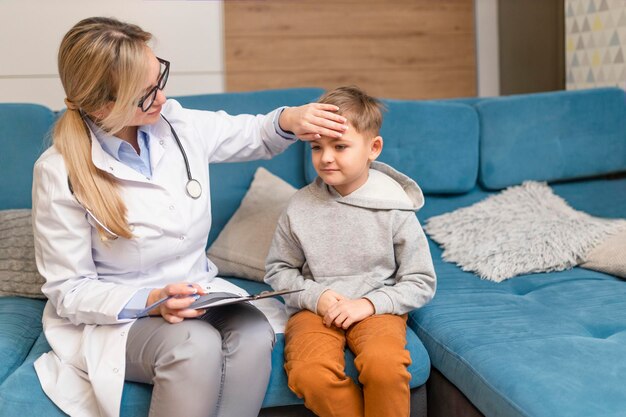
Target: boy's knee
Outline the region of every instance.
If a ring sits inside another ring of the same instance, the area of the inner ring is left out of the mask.
[[[400,382],[404,383],[409,381],[411,376],[407,369],[411,362],[409,352],[405,349],[369,349],[358,355],[355,362],[359,371],[359,381],[365,385],[369,383],[384,384],[386,385]]]
[[[336,381],[348,378],[339,368],[330,363],[314,362],[294,361],[285,363],[285,367],[288,377],[288,385],[298,396],[303,396],[305,391],[316,392],[327,392],[332,393],[332,387]]]

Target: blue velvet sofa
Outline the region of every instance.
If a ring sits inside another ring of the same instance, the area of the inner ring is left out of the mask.
[[[441,259],[442,250],[431,241],[431,249],[438,278],[438,291],[432,303],[409,314],[408,345],[412,355],[412,416],[426,416],[426,391],[430,416],[626,416],[626,283],[614,276],[577,268],[560,272],[519,276],[500,283],[488,282]],[[626,218],[626,177],[618,173],[626,172],[626,95],[620,89],[601,89],[575,92],[557,92],[493,98],[428,101],[385,100],[388,107],[382,132],[386,145],[380,158],[417,180],[426,195],[426,205],[417,215],[423,223],[429,217],[473,204],[503,188],[529,180],[547,181],[573,207],[601,217]],[[0,416],[63,416],[41,391],[32,364],[35,359],[50,348],[41,332],[41,317],[44,301],[18,297],[0,297]],[[33,163],[46,146],[42,140],[56,115],[44,106],[0,103],[0,209],[29,208]],[[299,188],[315,178],[306,146],[298,142],[281,155],[269,161],[215,165],[211,167],[213,226],[207,245],[214,241],[245,195],[257,167],[262,166]],[[179,97],[182,106],[201,109],[223,109],[230,113],[263,113],[281,105],[296,105],[314,100],[322,91],[317,89],[282,90]],[[261,416],[308,415],[301,401],[288,390],[282,365],[284,340],[279,334],[272,360],[273,370]],[[125,383],[121,416],[146,416],[151,389],[148,385]],[[252,291],[264,288],[264,284],[235,278],[231,279]],[[355,377],[351,354],[346,352],[348,372]]]

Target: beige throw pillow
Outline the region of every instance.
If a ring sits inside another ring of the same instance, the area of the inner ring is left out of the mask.
[[[610,237],[594,248],[587,254],[586,259],[580,266],[587,269],[595,270],[624,278],[626,278],[626,228],[620,232]]]
[[[0,296],[20,296],[32,298],[46,298],[40,290],[45,280],[38,272],[35,261],[34,242],[31,217],[31,210],[25,209],[7,210],[0,211]]]
[[[207,255],[218,267],[220,276],[231,276],[249,279],[262,282],[265,274],[265,262],[277,223],[280,215],[287,206],[289,198],[297,191],[292,186],[263,168],[258,168],[250,187],[239,208],[231,218],[208,250]]]

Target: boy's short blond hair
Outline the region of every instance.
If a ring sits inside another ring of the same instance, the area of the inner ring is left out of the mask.
[[[337,113],[347,118],[358,133],[370,133],[377,137],[382,125],[382,113],[385,109],[384,104],[379,100],[366,94],[363,90],[355,86],[343,86],[328,91],[319,98],[318,103],[331,104],[340,108]]]

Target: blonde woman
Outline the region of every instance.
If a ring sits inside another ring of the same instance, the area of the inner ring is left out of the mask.
[[[53,350],[39,358],[34,365],[45,393],[65,412],[73,416],[119,416],[124,379],[154,384],[149,416],[256,416],[261,406],[269,377],[274,334],[264,315],[249,305],[226,306],[205,311],[188,309],[195,296],[207,290],[237,292],[241,289],[216,277],[217,269],[203,254],[211,222],[207,163],[268,158],[285,150],[296,137],[308,139],[341,134],[345,129],[345,119],[335,113],[336,106],[318,104],[281,108],[266,115],[230,116],[224,113],[186,110],[173,100],[166,100],[163,92],[169,73],[169,62],[155,56],[147,44],[152,36],[137,26],[106,18],[89,18],[78,23],[65,35],[59,50],[59,72],[66,95],[67,111],[59,118],[53,133],[54,145],[41,156],[34,167],[33,212],[37,265],[46,282],[42,288],[48,299],[43,317],[44,333]],[[156,300],[167,300],[151,309]]]

